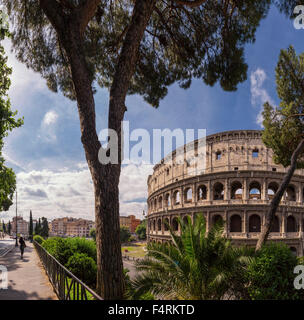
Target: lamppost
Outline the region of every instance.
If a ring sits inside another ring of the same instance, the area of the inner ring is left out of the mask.
[[[16,238],[15,247],[18,247],[17,234],[17,188],[16,191],[16,222],[15,220],[16,226]]]

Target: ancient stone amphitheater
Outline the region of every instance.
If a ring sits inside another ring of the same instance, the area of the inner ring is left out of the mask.
[[[179,232],[177,217],[184,219],[188,216],[193,220],[196,214],[200,213],[204,215],[206,219],[208,232],[211,225],[219,219],[223,219],[225,223],[225,234],[237,245],[255,245],[265,218],[266,211],[273,196],[277,190],[286,170],[282,166],[274,164],[272,157],[272,151],[265,146],[261,139],[261,131],[255,130],[241,130],[224,132],[207,136],[206,141],[206,165],[205,170],[195,175],[189,173],[189,164],[186,160],[181,164],[175,163],[176,151],[172,153],[173,162],[167,163],[163,160],[155,166],[153,174],[148,177],[148,241],[166,241],[170,239],[167,223],[174,231]],[[297,170],[282,200],[276,215],[269,239],[273,241],[284,241],[297,256],[303,256],[303,216],[304,170]]]

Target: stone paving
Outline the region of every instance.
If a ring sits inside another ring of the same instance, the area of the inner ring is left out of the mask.
[[[26,242],[27,247],[25,249],[23,260],[21,259],[19,247],[14,249],[10,252],[0,259],[0,265],[5,266],[8,270],[8,289],[0,289],[0,300],[58,300],[56,296],[35,250],[32,243]],[[1,281],[0,286],[1,288]]]

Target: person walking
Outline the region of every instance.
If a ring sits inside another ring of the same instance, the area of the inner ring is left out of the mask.
[[[25,242],[22,236],[19,238],[20,249],[21,253],[21,259],[23,259],[23,256],[24,250],[26,246]]]

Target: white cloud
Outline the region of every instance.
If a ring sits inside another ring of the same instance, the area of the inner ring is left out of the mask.
[[[90,173],[84,163],[79,165],[80,169],[70,170],[43,170],[39,171],[35,170],[28,172],[18,172],[17,177],[18,201],[18,211],[27,221],[29,216],[29,211],[32,210],[34,218],[45,216],[50,220],[55,218],[67,216],[84,218],[94,220],[94,191]],[[147,186],[147,177],[152,171],[152,165],[143,165],[139,166],[133,165],[129,165],[122,168],[120,183],[120,215],[127,215],[133,214],[142,220],[142,213],[146,208]],[[1,214],[6,220],[11,219],[15,214],[15,203],[10,209],[8,213]]]
[[[11,42],[8,38],[3,41],[3,44],[6,54],[8,57],[8,66],[12,68],[13,71],[11,77],[11,85],[9,93],[14,103],[23,105],[21,104],[24,100],[24,96],[28,96],[32,93],[36,91],[42,91],[46,89],[46,84],[44,79],[37,73],[28,68],[22,63],[17,60],[14,53],[11,50]]]
[[[251,89],[251,102],[253,106],[258,106],[260,107],[260,111],[256,119],[256,123],[260,125],[262,128],[262,123],[263,119],[262,114],[263,109],[263,105],[266,101],[273,105],[274,103],[272,99],[269,95],[267,91],[262,87],[264,83],[267,78],[267,76],[264,70],[260,68],[257,68],[256,71],[252,72],[250,77]]]
[[[56,122],[58,118],[58,114],[53,110],[52,110],[48,112],[47,112],[44,117],[42,122],[43,122],[44,125],[50,125],[56,123]]]

